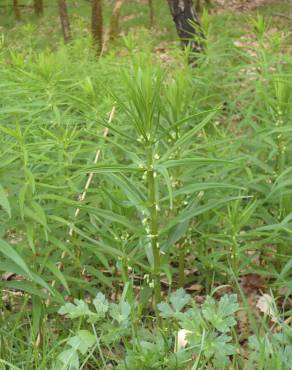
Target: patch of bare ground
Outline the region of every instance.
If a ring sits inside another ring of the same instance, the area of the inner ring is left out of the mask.
[[[230,10],[238,12],[245,12],[255,10],[260,7],[263,6],[272,4],[277,2],[274,0],[215,0],[214,2],[217,6],[216,12],[221,13],[227,10]],[[288,2],[290,1],[285,1]]]

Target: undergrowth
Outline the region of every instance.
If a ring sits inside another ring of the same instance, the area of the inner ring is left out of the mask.
[[[289,34],[272,28],[268,20],[260,15],[248,17],[240,24],[235,37],[231,26],[236,18],[205,15],[201,18],[205,36],[205,53],[199,56],[193,68],[187,65],[188,55],[173,47],[162,53],[156,49],[153,35],[144,29],[131,31],[97,61],[87,34],[81,34],[68,46],[59,45],[56,50],[40,47],[35,41],[33,23],[19,25],[19,32],[24,36],[21,48],[6,33],[2,33],[0,55],[0,120],[0,214],[1,290],[0,366],[4,369],[228,369],[290,369],[292,360],[291,324],[291,185],[291,63],[286,52]],[[269,307],[260,314],[254,303],[264,292],[270,296]],[[256,292],[243,284],[251,275],[264,280]]]

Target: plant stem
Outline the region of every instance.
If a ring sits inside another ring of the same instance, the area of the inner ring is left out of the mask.
[[[277,171],[279,176],[284,172],[286,159],[285,148],[285,143],[282,132],[277,136],[278,152],[276,167],[276,173]],[[281,255],[285,254],[284,251],[283,245],[281,242],[277,247],[277,253],[276,266],[280,272],[282,263],[281,259]],[[279,201],[279,212],[278,216],[280,219],[284,217],[285,217],[285,199],[283,195],[281,194]],[[278,122],[277,126],[283,127],[283,118],[282,113],[279,106],[278,111]]]
[[[100,337],[98,337],[96,330],[94,325],[92,323],[92,329],[94,333],[96,339],[96,343],[100,357],[102,362],[106,369],[106,362],[104,357],[103,354],[100,344]]]
[[[278,158],[277,162],[278,172],[280,176],[283,171],[284,171],[285,165],[285,144],[283,139],[281,133],[278,137]]]
[[[185,251],[184,244],[183,244],[179,246],[179,287],[184,287],[185,281],[185,275],[184,271],[185,267]]]
[[[231,256],[232,260],[232,265],[235,276],[238,277],[238,246],[236,238],[236,234],[234,231],[232,234],[232,252]]]
[[[147,149],[147,173],[148,195],[148,204],[150,216],[150,232],[151,244],[154,262],[153,270],[154,290],[154,307],[158,323],[160,322],[159,313],[157,305],[161,300],[160,273],[160,253],[158,233],[158,206],[156,198],[156,174],[154,170],[154,157],[153,148],[151,144]]]

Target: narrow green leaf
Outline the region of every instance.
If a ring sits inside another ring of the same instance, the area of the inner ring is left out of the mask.
[[[163,232],[167,231],[175,225],[176,225],[181,222],[183,222],[211,210],[217,209],[224,206],[229,202],[233,200],[235,200],[239,198],[249,198],[244,196],[239,196],[241,197],[230,197],[223,199],[219,201],[214,201],[202,206],[194,206],[190,208],[186,208],[167,225],[163,231]]]
[[[33,295],[32,300],[32,327],[35,338],[36,338],[39,332],[41,327],[42,307],[42,302],[39,296]]]
[[[169,199],[169,203],[170,209],[173,209],[173,197],[172,186],[169,174],[167,170],[164,166],[160,165],[156,167],[157,171],[161,173],[164,178],[168,191]]]
[[[162,158],[162,161],[166,159],[180,147],[181,147],[189,140],[193,140],[194,136],[195,135],[203,128],[208,124],[215,115],[217,113],[218,109],[217,109],[213,111],[198,124],[190,130],[187,132],[172,145],[164,155]],[[201,113],[205,113],[207,112],[203,112]]]
[[[39,289],[33,286],[33,283],[25,281],[0,281],[0,286],[4,287],[23,291],[32,295],[35,295],[43,299],[48,299],[49,295],[42,290]],[[52,300],[56,301],[56,299],[52,297]],[[60,302],[60,300],[57,301]]]
[[[192,158],[187,158],[172,160],[164,161],[163,166],[166,168],[180,167],[187,166],[191,166],[195,164],[202,165],[207,163],[213,164],[211,163],[220,164],[233,164],[236,162],[224,160],[212,158],[196,157],[190,157]]]
[[[4,240],[0,239],[0,252],[6,256],[6,257],[14,262],[31,278],[32,278],[31,272],[30,270],[23,259],[22,258],[16,251],[15,249],[6,242]]]
[[[70,290],[64,275],[63,274],[54,263],[48,260],[45,263],[45,265],[52,273],[61,283],[65,288],[68,293],[70,294]]]
[[[9,201],[7,196],[1,184],[0,185],[0,205],[7,214],[8,214],[9,218],[11,218],[11,209]]]
[[[22,220],[24,220],[24,213],[25,199],[28,185],[26,182],[21,188],[18,195],[18,199],[20,210],[20,215]]]

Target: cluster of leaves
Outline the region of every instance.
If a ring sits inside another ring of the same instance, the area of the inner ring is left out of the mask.
[[[239,363],[243,361],[243,352],[234,334],[234,329],[237,324],[236,314],[239,309],[236,294],[225,295],[218,301],[208,295],[201,306],[196,305],[191,298],[182,288],[170,294],[168,301],[160,302],[159,307],[160,315],[163,319],[163,328],[159,329],[156,325],[149,329],[146,321],[137,320],[138,310],[138,303],[129,304],[122,299],[118,304],[108,302],[104,295],[99,292],[92,303],[94,310],[90,309],[88,304],[81,300],[76,300],[72,303],[67,303],[59,309],[59,314],[64,315],[74,323],[79,318],[78,324],[71,330],[73,336],[66,340],[66,349],[59,354],[54,370],[79,369],[82,360],[82,369],[86,363],[93,364],[95,360],[102,369],[112,364],[118,369],[131,369],[135,370],[144,369],[199,369],[208,368],[231,369],[235,356],[239,357]],[[249,358],[245,365],[245,369],[254,368],[266,368],[269,363],[280,369],[289,369],[292,351],[291,328],[285,324],[281,324],[282,332],[277,334],[267,331],[264,336],[250,336],[249,341]],[[119,359],[113,354],[119,353]],[[83,327],[92,327],[84,330]]]
[[[92,303],[94,311],[90,309],[88,304],[81,300],[76,300],[72,303],[67,303],[59,309],[59,314],[64,315],[72,320],[80,319],[78,326],[91,324],[91,330],[78,329],[67,341],[67,349],[59,354],[54,369],[80,369],[80,357],[85,358],[85,362],[92,356],[98,356],[100,362],[106,363],[105,355],[101,353],[105,346],[119,346],[111,350],[115,353],[122,350],[125,354],[125,360],[117,365],[119,369],[146,369],[165,368],[169,369],[184,368],[195,358],[198,366],[212,365],[224,369],[229,362],[230,356],[235,355],[235,346],[231,342],[230,330],[237,324],[234,315],[239,308],[236,295],[224,295],[217,304],[213,298],[208,296],[203,305],[199,307],[194,304],[183,312],[190,303],[191,298],[182,288],[170,295],[170,303],[164,302],[159,304],[160,316],[168,321],[165,330],[159,331],[157,327],[150,331],[136,322],[134,312],[137,314],[135,306],[121,300],[119,304],[109,303],[102,293],[98,293]],[[186,330],[188,347],[175,351],[175,338],[180,328]]]
[[[266,368],[277,368],[287,370],[291,367],[292,357],[292,330],[290,326],[285,323],[281,323],[280,327],[282,331],[278,333],[274,333],[268,330],[262,337],[253,335],[249,339],[249,347],[250,355],[246,365],[247,368],[254,366],[265,369]]]
[[[92,331],[86,330],[78,330],[67,342],[68,349],[60,353],[54,366],[54,370],[67,369],[76,370],[80,369],[79,355],[85,355],[90,349],[93,353],[98,347],[100,350],[100,343],[109,345],[118,342],[125,336],[129,336],[130,332],[129,318],[131,313],[131,308],[130,304],[122,300],[117,304],[113,303],[109,303],[103,294],[99,292],[94,299],[92,303],[94,308],[94,312],[90,309],[88,304],[83,300],[74,299],[74,303],[67,303],[58,310],[60,315],[64,315],[72,320],[79,319],[80,323],[84,320],[92,326]],[[101,357],[100,362],[103,358],[102,353],[98,353]]]
[[[189,348],[181,350],[186,352],[189,358],[196,358],[197,366],[202,369],[208,364],[212,364],[213,368],[225,368],[229,363],[229,356],[236,354],[236,347],[230,343],[233,339],[230,335],[232,328],[237,324],[234,315],[239,308],[236,295],[226,295],[222,297],[218,303],[212,297],[208,296],[200,308],[193,304],[193,307],[184,312],[180,311],[189,303],[190,297],[181,289],[169,296],[170,304],[164,302],[159,305],[162,317],[174,320],[175,326],[184,329]]]

